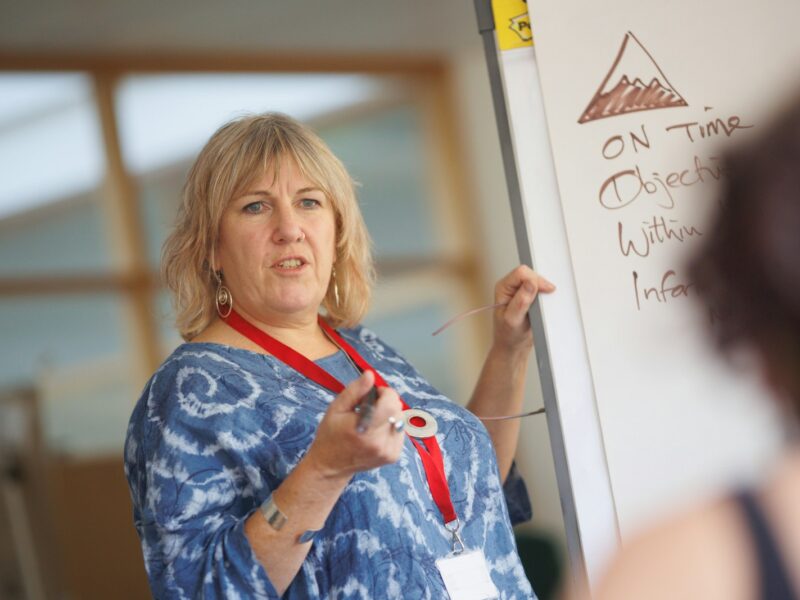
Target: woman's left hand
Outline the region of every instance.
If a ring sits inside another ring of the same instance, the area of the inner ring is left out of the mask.
[[[529,352],[533,343],[533,339],[528,314],[528,310],[539,292],[550,293],[555,290],[555,286],[550,282],[525,265],[521,265],[498,281],[495,287],[495,303],[507,303],[495,309],[494,318],[494,344],[497,349],[516,354]]]

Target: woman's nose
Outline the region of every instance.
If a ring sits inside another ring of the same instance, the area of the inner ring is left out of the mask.
[[[304,235],[300,226],[300,222],[292,210],[283,209],[275,212],[277,220],[273,236],[273,240],[277,243],[292,243],[304,240]]]

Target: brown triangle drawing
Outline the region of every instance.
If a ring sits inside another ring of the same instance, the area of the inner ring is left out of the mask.
[[[612,66],[578,121],[580,124],[596,120],[634,112],[689,105],[670,83],[651,55],[631,31],[627,32]],[[628,44],[633,39],[633,44]]]

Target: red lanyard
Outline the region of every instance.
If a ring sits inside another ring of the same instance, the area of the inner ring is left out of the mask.
[[[336,394],[341,393],[345,386],[318,365],[303,355],[253,325],[232,309],[229,315],[222,319],[228,325],[301,374]],[[444,471],[443,459],[438,442],[434,436],[418,440],[409,436],[421,459],[432,496],[444,519],[445,525],[458,520],[451,498]],[[374,373],[376,385],[380,387],[389,387],[381,375],[366,362],[320,315],[319,324],[325,332],[353,361],[363,371],[370,370]],[[403,410],[408,410],[408,405],[401,399]]]

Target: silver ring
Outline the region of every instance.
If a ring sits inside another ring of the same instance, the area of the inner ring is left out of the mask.
[[[393,432],[399,432],[403,430],[405,426],[405,422],[394,417],[393,415],[388,418],[388,422],[391,427]]]

